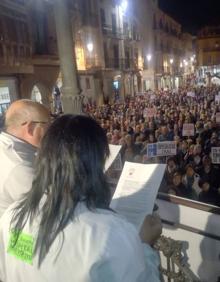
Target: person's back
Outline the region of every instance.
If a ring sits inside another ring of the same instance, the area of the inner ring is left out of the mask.
[[[134,227],[114,212],[107,210],[100,209],[95,211],[88,210],[85,205],[80,203],[75,212],[75,219],[70,222],[54,241],[41,266],[38,269],[38,254],[34,256],[31,241],[36,235],[36,230],[27,223],[23,231],[24,240],[18,246],[16,251],[10,251],[9,232],[4,232],[0,237],[0,247],[4,246],[0,254],[0,261],[5,261],[5,269],[2,270],[0,265],[0,277],[2,281],[13,282],[19,281],[44,282],[52,281],[57,282],[63,281],[68,282],[92,282],[105,281],[113,282],[120,281],[133,282],[137,281],[142,282],[148,281],[153,282],[159,281],[158,272],[158,259],[157,255],[150,247],[145,244],[141,244],[138,234]],[[0,224],[5,226],[4,231],[9,229],[10,220],[8,216],[11,212],[6,212],[0,221]]]
[[[49,114],[47,109],[43,106],[35,102],[28,100],[18,100],[12,104],[6,112],[5,121],[5,130],[0,135],[0,168],[1,166],[0,175],[0,217],[10,204],[17,200],[19,200],[22,196],[24,194],[30,190],[32,184],[33,170],[33,164],[37,148],[40,144],[41,139],[45,133],[46,125],[49,121]]]
[[[33,163],[34,157],[36,150],[31,144],[25,143],[21,140],[10,135],[6,133],[2,132],[0,135],[0,168],[1,166],[0,175],[0,217],[10,204],[19,199],[22,194],[26,192],[30,189],[32,184],[33,170]]]

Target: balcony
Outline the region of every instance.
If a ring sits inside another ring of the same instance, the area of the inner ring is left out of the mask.
[[[173,76],[181,76],[183,71],[183,69],[181,69],[177,66],[165,66],[167,67],[163,66],[157,66],[156,69],[156,74],[164,75]]]
[[[123,40],[124,38],[124,36],[122,30],[122,29],[112,27],[114,26],[104,24],[102,26],[102,30],[103,34],[107,36],[108,37],[114,38],[116,39]]]
[[[110,69],[125,70],[123,71],[134,70],[138,70],[138,65],[136,60],[134,59],[127,59],[111,58],[105,60],[105,67]]]
[[[86,58],[86,69],[88,70],[101,68],[101,63],[95,58]]]

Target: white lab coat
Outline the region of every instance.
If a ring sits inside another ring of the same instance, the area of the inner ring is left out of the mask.
[[[3,132],[0,135],[0,218],[3,213],[8,207],[10,205],[21,198],[23,194],[30,190],[32,185],[33,173],[33,162],[35,158],[36,148],[29,144],[13,136]]]
[[[88,210],[84,204],[80,203],[76,208],[75,219],[69,222],[63,233],[64,236],[60,235],[56,238],[44,260],[40,268],[37,267],[38,255],[34,256],[32,265],[25,262],[8,253],[7,252],[9,237],[9,226],[12,212],[10,208],[0,219],[0,279],[4,282],[104,282],[160,282],[158,269],[159,261],[157,253],[148,245],[141,243],[138,233],[133,225],[127,222],[126,220],[110,210],[100,210],[92,211]],[[30,228],[29,221],[25,226],[24,233],[36,236],[36,225],[39,220],[35,220],[35,227]]]

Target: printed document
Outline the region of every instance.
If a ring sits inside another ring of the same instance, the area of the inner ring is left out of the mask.
[[[139,230],[141,226],[146,215],[152,214],[154,205],[158,191],[160,185],[165,171],[166,165],[164,164],[139,164],[135,163],[125,162],[125,164],[111,203],[110,207],[118,213],[122,215],[130,222],[135,225],[138,230]]]

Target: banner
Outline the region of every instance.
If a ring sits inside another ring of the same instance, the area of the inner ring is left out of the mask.
[[[212,147],[211,149],[211,153],[212,163],[215,164],[220,164],[220,147]]]
[[[194,136],[195,134],[195,128],[193,123],[187,123],[183,124],[183,127],[182,136]]]

